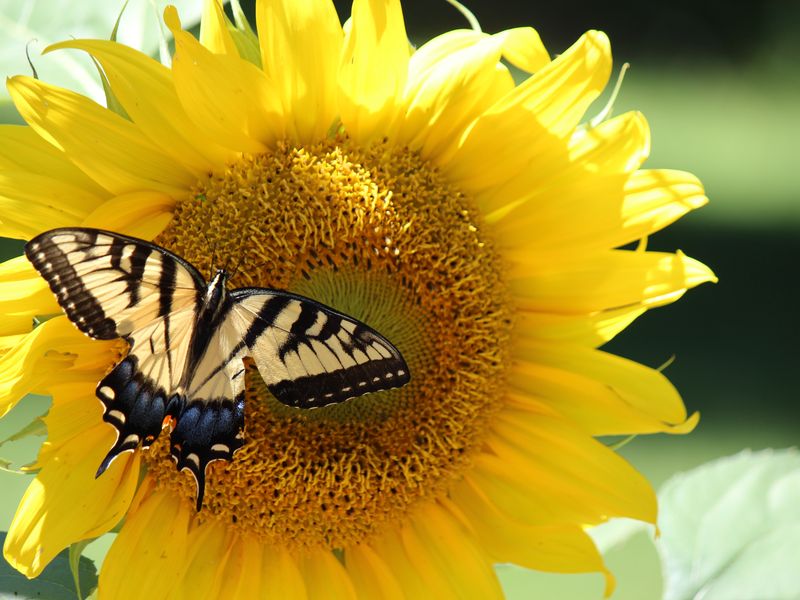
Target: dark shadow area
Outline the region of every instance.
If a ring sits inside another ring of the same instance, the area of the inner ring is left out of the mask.
[[[682,394],[690,411],[701,410],[704,425],[710,422],[751,426],[800,424],[800,386],[797,375],[800,353],[797,337],[800,332],[800,289],[797,276],[797,259],[800,255],[800,234],[796,231],[757,231],[702,228],[678,223],[650,238],[648,250],[682,250],[710,266],[721,280],[716,285],[705,284],[689,292],[677,303],[650,311],[605,347],[608,351],[628,357],[653,367],[661,365],[674,355],[676,360],[664,371]]]

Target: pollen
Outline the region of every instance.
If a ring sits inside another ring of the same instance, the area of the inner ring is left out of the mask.
[[[313,298],[367,323],[396,345],[410,366],[411,382],[403,388],[370,394],[320,409],[304,410],[281,405],[268,391],[251,360],[246,360],[245,444],[229,462],[218,461],[209,465],[205,505],[198,519],[218,519],[243,532],[289,548],[338,548],[367,539],[403,518],[417,503],[440,495],[468,469],[472,455],[485,441],[488,421],[500,407],[508,361],[512,309],[503,276],[504,267],[470,198],[455,188],[433,166],[413,151],[380,143],[367,149],[354,146],[347,138],[337,138],[306,147],[282,145],[267,154],[248,156],[198,183],[190,196],[178,205],[174,219],[156,242],[185,257],[206,275],[221,267],[231,273],[231,287],[255,286],[284,289]],[[166,434],[143,456],[160,487],[173,490],[193,506],[196,488],[190,474],[177,472],[170,456]]]

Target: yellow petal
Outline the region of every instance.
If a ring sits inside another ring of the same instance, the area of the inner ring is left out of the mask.
[[[650,141],[649,127],[641,113],[630,112],[604,122],[595,127],[573,135],[566,153],[556,153],[538,160],[536,169],[525,170],[520,175],[487,190],[476,198],[483,211],[487,213],[487,221],[503,226],[503,222],[521,218],[531,220],[534,227],[540,219],[545,227],[553,225],[552,213],[557,211],[562,218],[565,213],[575,218],[576,211],[605,211],[615,217],[619,212],[623,188],[627,175],[640,166],[649,153]],[[559,229],[567,229],[561,223]]]
[[[80,437],[90,428],[98,428],[106,431],[109,437],[108,450],[113,442],[114,430],[102,420],[103,409],[100,400],[94,395],[97,383],[104,373],[99,371],[93,376],[87,372],[81,372],[79,376],[74,373],[60,377],[58,381],[48,386],[45,392],[52,397],[52,402],[45,421],[48,427],[48,435],[41,447],[36,462],[36,467],[40,468],[51,462],[58,462],[62,448],[69,445],[75,437]]]
[[[635,306],[650,308],[674,302],[689,289],[705,282],[716,281],[714,274],[703,264],[686,256],[679,251],[675,254],[667,253],[612,250],[559,264],[538,264],[538,259],[533,257],[537,264],[523,264],[517,256],[517,264],[512,267],[509,285],[519,307],[524,310],[562,314],[591,314],[603,310]]]
[[[241,600],[263,597],[268,584],[262,581],[263,543],[250,536],[238,536],[236,541],[233,545],[222,576],[226,592],[231,599]],[[288,598],[294,597],[284,596]]]
[[[134,192],[115,197],[102,204],[85,219],[83,226],[109,230],[148,240],[152,240],[163,230],[173,217],[176,202],[172,197],[162,193],[154,192]]]
[[[505,39],[503,46],[503,55],[509,62],[518,68],[529,73],[534,73],[547,65],[550,61],[550,57],[543,44],[537,31],[530,27],[521,27],[504,31]]]
[[[210,520],[191,528],[187,541],[187,546],[193,550],[184,559],[187,565],[180,584],[180,596],[188,599],[199,600],[214,600],[224,597],[229,590],[228,581],[224,581],[222,577],[229,560],[231,541],[225,526],[220,521]]]
[[[27,334],[22,334],[0,335],[0,358],[24,342]]]
[[[358,598],[381,598],[387,600],[402,600],[406,598],[401,585],[390,568],[382,557],[367,545],[359,544],[347,548],[345,554],[345,566],[355,589]]]
[[[451,55],[474,45],[480,41],[487,38],[488,34],[471,30],[451,30],[437,36],[426,42],[412,54],[409,62],[407,87],[405,92],[405,96],[412,96],[415,92],[424,82],[430,71]]]
[[[639,171],[629,176],[579,177],[569,186],[556,186],[533,195],[514,207],[508,206],[489,215],[487,220],[494,223],[495,235],[502,245],[512,253],[534,257],[540,262],[551,262],[553,256],[588,254],[624,245],[650,235],[675,221],[690,211],[703,206],[707,201],[702,185],[693,175],[683,171]]]
[[[602,32],[590,31],[569,49],[518,86],[479,118],[466,135],[445,169],[450,178],[458,182],[462,190],[475,194],[506,181],[542,162],[566,161],[567,141],[587,108],[603,89],[610,73],[611,61],[608,39]]]
[[[577,447],[567,455],[571,458],[579,456],[589,459],[582,467],[584,471],[580,474],[560,470],[566,457],[553,463],[531,456],[517,445],[513,445],[495,436],[491,441],[492,454],[484,454],[477,457],[468,479],[499,508],[514,519],[533,526],[572,525],[576,523],[597,524],[615,516],[625,516],[652,521],[655,517],[656,504],[654,492],[645,492],[646,482],[628,466],[628,473],[601,465],[597,459],[598,448],[586,453]],[[572,445],[572,440],[562,440],[558,448]],[[637,476],[643,485],[630,485]],[[626,492],[639,494],[631,497],[622,496]],[[597,480],[602,476],[609,476],[608,480]],[[596,473],[591,473],[590,469],[601,469]]]
[[[278,138],[284,136],[284,119],[279,97],[274,83],[269,81],[261,70],[236,55],[216,55],[207,50],[188,33],[180,29],[180,25],[175,8],[171,6],[165,10],[165,21],[175,36],[176,52],[173,58],[173,73],[178,95],[188,115],[197,125],[201,126],[223,145],[238,152],[262,152]]]
[[[102,202],[100,198],[86,191],[55,180],[51,177],[23,171],[3,170],[0,174],[0,233],[5,237],[28,239],[46,230],[62,226],[77,226],[87,214]]]
[[[563,523],[599,523],[610,517],[625,517],[654,522],[656,517],[656,496],[647,480],[616,453],[560,417],[510,409],[505,409],[492,423],[493,434],[488,441],[488,445],[505,465],[516,470],[519,489],[536,490],[557,516],[572,515],[567,521],[556,521]]]
[[[429,567],[423,565],[423,569],[419,570],[416,565],[412,563],[401,538],[399,528],[391,528],[378,538],[371,540],[370,544],[381,558],[392,568],[392,572],[396,575],[397,580],[402,586],[406,598],[423,598],[430,597],[433,589],[423,576],[423,573],[429,571]],[[437,579],[436,573],[428,574],[427,579]]]
[[[48,176],[55,182],[62,183],[73,188],[81,189],[95,197],[104,197],[106,192],[68,159],[67,153],[40,137],[30,126],[0,125],[0,171],[24,171],[42,176]]]
[[[235,157],[234,153],[222,147],[205,131],[190,120],[184,111],[177,96],[169,69],[157,61],[125,45],[105,40],[70,40],[47,47],[46,52],[66,48],[85,50],[101,64],[115,95],[138,128],[153,144],[198,177],[224,164]]]
[[[113,194],[120,194],[143,189],[150,189],[181,197],[195,180],[194,176],[184,167],[162,152],[146,139],[134,124],[80,95],[27,77],[16,76],[8,81],[8,89],[19,111],[32,128],[48,141],[66,152],[70,159],[95,181]]]
[[[419,148],[424,156],[429,157],[438,164],[446,162],[452,148],[456,145],[467,126],[513,87],[513,81],[504,67],[498,67],[498,62],[502,54],[504,37],[500,35],[481,38],[471,45],[447,55],[430,68],[425,70],[424,78],[412,72],[406,91],[406,109],[397,136],[397,143],[406,144],[415,149]]]
[[[489,558],[480,547],[467,529],[443,509],[433,503],[428,503],[417,509],[409,525],[403,527],[400,533],[406,555],[428,587],[428,597],[451,598],[476,598],[487,599],[504,597]]]
[[[624,434],[663,431],[681,433],[686,430],[681,427],[687,420],[686,409],[676,389],[661,372],[630,360],[597,350],[569,344],[543,343],[527,339],[517,344],[514,351],[516,359],[509,378],[510,385],[516,389],[543,399],[550,405],[586,426],[600,428],[603,434]],[[602,433],[593,428],[592,433]]]
[[[613,309],[586,315],[564,315],[548,313],[521,311],[516,315],[515,332],[522,337],[559,342],[567,342],[587,347],[597,347],[611,340],[648,309],[642,307]]]
[[[308,582],[304,581],[304,574],[299,567],[296,560],[284,549],[275,547],[264,547],[261,575],[263,583],[261,594],[265,597],[278,600],[283,598],[295,600],[302,600],[315,597],[306,591],[306,586]]]
[[[215,54],[226,54],[234,56],[238,56],[238,52],[234,41],[228,29],[225,15],[220,0],[204,0],[203,5],[199,38],[201,44]]]
[[[356,598],[355,590],[345,569],[332,552],[324,549],[317,549],[309,551],[302,556],[299,562],[309,600],[347,600]]]
[[[118,458],[100,478],[95,479],[95,472],[103,457],[113,442],[113,434],[104,424],[87,428],[59,450],[57,458],[46,462],[24,495],[12,522],[4,547],[4,554],[9,563],[28,577],[36,577],[57,553],[78,540],[96,537],[110,530],[126,513],[137,485],[139,473],[139,454],[126,453]],[[49,426],[57,418],[50,414],[44,419]]]
[[[180,587],[188,563],[201,548],[190,546],[190,521],[195,509],[177,496],[165,491],[155,489],[155,482],[146,476],[126,517],[125,523],[104,560],[99,577],[99,594],[101,598],[112,598],[122,600],[174,598]]]
[[[708,201],[701,183],[692,173],[682,171],[661,169],[662,170],[642,170],[632,174],[625,185],[625,197],[621,212],[621,218],[625,232],[623,239],[627,243],[659,230],[674,222],[688,212],[704,206]]]
[[[404,88],[408,69],[409,47],[399,0],[354,0],[352,10],[352,25],[346,37],[339,72],[339,95],[340,117],[350,137],[363,144],[386,134],[389,124],[393,119]]]
[[[325,138],[338,113],[337,101],[338,87],[337,74],[344,33],[331,0],[264,0],[256,3],[256,18],[264,72],[275,85],[288,119],[288,135],[299,142],[309,142]]]
[[[0,264],[0,314],[4,315],[3,321],[0,325],[0,335],[18,334],[30,332],[33,327],[32,318],[37,315],[43,316],[62,312],[53,295],[46,283],[36,271],[25,256],[19,256]]]
[[[502,511],[494,504],[467,478],[451,494],[453,501],[468,519],[478,538],[481,546],[485,547],[495,562],[510,562],[531,569],[555,572],[607,572],[600,555],[591,539],[578,524],[543,526],[533,526],[515,519]]]
[[[59,371],[73,364],[75,357],[51,351],[54,347],[66,339],[70,340],[83,336],[64,318],[56,317],[44,323],[28,334],[18,347],[6,353],[0,360],[0,416],[5,415],[26,394],[42,390],[59,376]]]

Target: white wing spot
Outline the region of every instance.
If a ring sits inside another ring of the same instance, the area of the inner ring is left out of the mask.
[[[374,377],[372,381],[375,382],[379,382],[380,380],[380,378],[378,377]]]
[[[335,395],[332,393],[327,393],[323,396],[326,398],[331,398]]]
[[[350,392],[353,388],[350,386],[346,387],[345,387],[340,391],[345,392]]]
[[[358,386],[361,387],[368,385],[366,381],[360,381],[359,383],[358,381]]]
[[[98,392],[110,400],[115,400],[115,393],[114,389],[109,386],[103,386],[99,388]]]
[[[186,456],[186,460],[192,463],[199,469],[199,458],[197,454],[193,453],[190,454]]]
[[[108,416],[113,419],[117,420],[121,424],[125,424],[126,420],[126,416],[122,411],[116,410],[112,410],[108,412]]]
[[[389,379],[393,377],[395,375],[391,372],[388,372],[385,376],[385,378]]]
[[[219,443],[212,445],[211,450],[213,452],[230,452],[230,447],[225,444]]]
[[[405,375],[405,371],[403,370],[398,370],[397,373],[397,375],[403,377],[401,376]]]
[[[136,434],[129,434],[125,439],[123,442],[123,445],[126,445],[130,443],[137,444],[139,443],[140,439],[138,435]]]

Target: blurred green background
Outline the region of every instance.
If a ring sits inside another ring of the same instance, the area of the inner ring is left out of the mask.
[[[652,154],[646,166],[685,169],[697,174],[704,183],[712,203],[649,239],[649,249],[683,251],[713,267],[721,282],[691,291],[676,304],[648,312],[606,348],[655,368],[675,356],[666,373],[682,393],[689,411],[703,414],[697,431],[687,436],[651,436],[636,439],[621,451],[657,485],[676,472],[745,448],[796,446],[800,429],[800,396],[797,375],[800,365],[798,260],[800,256],[800,158],[796,139],[800,133],[800,42],[800,3],[776,1],[736,5],[719,1],[560,3],[472,0],[467,3],[487,32],[529,24],[537,28],[550,53],[561,53],[588,28],[601,29],[610,34],[615,60],[614,78],[623,62],[631,63],[613,114],[635,109],[643,112],[652,127]],[[404,3],[408,32],[416,44],[448,29],[467,26],[457,11],[443,0],[418,0]],[[0,529],[5,529],[27,482],[24,478],[0,472]],[[0,422],[0,440],[19,427],[32,413],[27,405]],[[37,442],[25,441],[0,456],[33,456]],[[0,240],[0,259],[21,253],[21,241]],[[10,123],[18,119],[6,103],[0,102],[0,119]],[[349,15],[349,2],[336,2],[341,18]],[[116,9],[108,9],[108,29],[112,28]],[[589,112],[594,115],[605,102],[603,96]],[[242,2],[249,11],[253,2]]]

